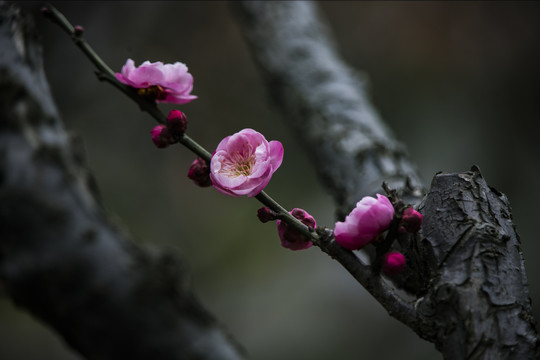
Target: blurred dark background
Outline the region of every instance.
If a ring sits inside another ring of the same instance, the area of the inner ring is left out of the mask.
[[[38,27],[43,38],[46,72],[66,128],[83,136],[89,165],[97,179],[107,211],[141,243],[180,250],[192,274],[194,287],[202,302],[248,350],[253,359],[426,359],[440,359],[434,347],[392,318],[343,269],[316,248],[297,253],[281,248],[273,224],[261,224],[254,216],[259,205],[255,200],[229,198],[212,189],[196,188],[185,175],[194,156],[179,145],[159,151],[151,144],[149,132],[155,123],[112,86],[97,81],[92,65],[57,26],[39,17],[40,2],[20,2],[25,9],[36,14]],[[477,163],[489,184],[509,196],[523,247],[535,314],[540,319],[540,252],[536,226],[540,193],[538,186],[540,149],[537,133],[540,108],[538,87],[540,83],[540,2],[372,2],[334,1],[317,3],[334,32],[339,49],[346,61],[369,76],[372,100],[382,116],[408,148],[426,184],[437,171],[465,171]],[[297,144],[265,96],[265,89],[226,2],[52,2],[74,23],[86,28],[85,37],[112,68],[119,71],[127,59],[186,63],[195,79],[194,92],[200,99],[180,107],[189,116],[189,134],[211,150],[224,137],[249,126],[284,144],[285,161],[266,190],[287,208],[302,207],[315,216],[319,225],[334,226],[333,204],[316,179],[307,154]],[[80,359],[53,332],[4,298],[0,299],[0,358],[4,360],[27,359]],[[165,113],[173,107],[162,105]]]

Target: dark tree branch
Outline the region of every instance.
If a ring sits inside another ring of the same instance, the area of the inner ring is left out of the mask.
[[[382,191],[381,185],[384,180],[392,187],[407,190],[407,195],[411,194],[411,188],[422,188],[419,178],[413,166],[407,158],[404,147],[396,141],[367,98],[364,83],[358,73],[346,65],[337,54],[328,30],[316,13],[316,8],[309,2],[296,2],[245,1],[232,3],[244,35],[266,81],[269,95],[282,112],[284,117],[306,149],[323,183],[335,199],[340,217],[348,213],[363,196]],[[422,193],[414,190],[412,201],[419,202]]]
[[[8,294],[18,306],[23,307],[55,329],[73,348],[89,359],[242,359],[243,355],[237,346],[201,306],[191,291],[187,275],[179,259],[170,252],[155,252],[140,248],[106,218],[97,200],[97,193],[85,165],[81,149],[64,130],[57,113],[44,75],[40,48],[30,19],[21,15],[15,6],[3,3],[0,7],[0,124],[0,277]]]
[[[409,326],[423,338],[434,343],[446,359],[536,359],[538,355],[538,340],[528,294],[527,282],[519,240],[512,224],[510,208],[505,196],[487,186],[475,166],[471,171],[463,174],[442,174],[436,176],[422,206],[425,223],[419,236],[400,240],[401,250],[405,252],[408,265],[405,273],[393,280],[396,286],[407,291],[413,299],[407,302],[367,266],[360,263],[354,254],[347,253],[330,239],[322,248],[347,268],[385,308],[389,313]],[[403,148],[384,125],[366,97],[364,86],[358,75],[338,57],[327,29],[322,23],[314,5],[308,2],[241,1],[233,3],[233,8],[253,56],[266,82],[269,95],[306,148],[323,183],[334,197],[340,218],[347,214],[361,197],[379,192],[383,180],[399,191],[407,202],[415,204],[421,200],[423,187]]]
[[[449,359],[538,359],[538,340],[529,296],[527,279],[518,235],[514,228],[509,204],[506,196],[488,186],[477,168],[473,167],[469,172],[461,174],[440,174],[434,177],[431,189],[422,206],[422,211],[426,214],[423,229],[424,238],[418,246],[433,253],[432,272],[435,276],[427,293],[417,301],[418,315],[422,322],[419,334],[435,343],[438,349]]]

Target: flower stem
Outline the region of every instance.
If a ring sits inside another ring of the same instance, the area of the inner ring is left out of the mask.
[[[179,142],[190,150],[198,156],[205,160],[207,164],[210,164],[211,154],[211,153],[207,151],[207,150],[186,134],[184,134],[179,140]]]
[[[80,33],[76,33],[75,27],[69,22],[63,14],[51,5],[47,4],[42,10],[43,14],[57,24],[71,37],[73,41],[96,67],[98,69],[97,76],[99,80],[108,82],[114,86],[138,104],[142,110],[147,112],[159,123],[164,124],[166,117],[157,107],[155,103],[138,95],[135,89],[119,82],[116,78],[114,71],[108,66],[81,35]],[[306,237],[311,238],[316,245],[319,245],[320,241],[319,235],[312,229],[303,224],[278,203],[263,191],[254,197],[275,212],[282,221],[295,228]],[[210,164],[211,153],[186,134],[185,134],[177,140],[187,148]]]

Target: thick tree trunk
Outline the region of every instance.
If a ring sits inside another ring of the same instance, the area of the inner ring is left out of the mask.
[[[421,207],[425,222],[420,236],[401,243],[409,264],[406,272],[394,282],[396,287],[406,290],[413,296],[412,301],[388,289],[379,275],[371,273],[349,254],[336,250],[331,239],[325,250],[340,261],[381,303],[392,315],[409,326],[423,338],[434,343],[446,359],[534,359],[538,357],[538,339],[532,314],[520,244],[512,223],[509,203],[503,195],[488,187],[477,168],[462,174],[440,174],[435,176],[432,186]],[[385,181],[402,193],[406,201],[416,204],[422,199],[423,188],[403,148],[392,136],[366,98],[363,84],[355,72],[340,60],[327,29],[322,23],[313,4],[308,2],[258,2],[244,1],[232,4],[246,40],[266,82],[269,95],[304,145],[318,171],[320,178],[333,196],[338,209],[338,217],[344,217],[362,196],[382,191],[381,184]]]
[[[425,221],[422,229],[423,240],[416,244],[418,248],[432,252],[434,261],[431,268],[433,276],[427,291],[416,303],[420,325],[417,331],[421,336],[434,342],[446,359],[538,359],[538,340],[529,297],[527,280],[518,236],[513,226],[509,203],[505,196],[487,185],[477,168],[473,167],[472,171],[461,174],[440,174],[434,177],[431,189],[422,206]]]
[[[76,350],[88,359],[242,359],[243,355],[237,346],[202,307],[192,293],[182,264],[174,254],[143,249],[136,245],[107,219],[97,200],[97,193],[85,165],[81,150],[64,130],[57,113],[43,72],[41,53],[30,19],[22,17],[16,7],[0,3],[0,158],[0,279],[13,301],[52,327]]]

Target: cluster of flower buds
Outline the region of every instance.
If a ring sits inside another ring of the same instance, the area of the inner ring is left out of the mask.
[[[152,140],[156,147],[161,148],[169,147],[168,146],[177,142],[179,138],[181,138],[185,132],[187,128],[187,118],[184,113],[178,110],[171,110],[167,117],[166,125],[161,124],[156,126],[151,130],[151,134]]]

